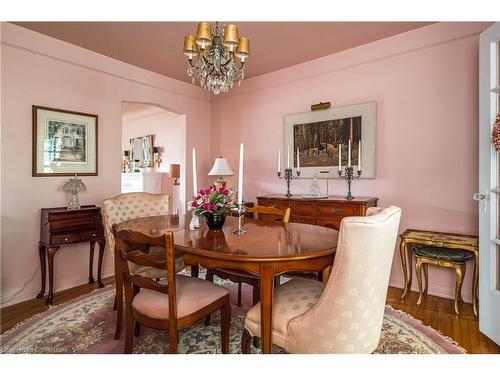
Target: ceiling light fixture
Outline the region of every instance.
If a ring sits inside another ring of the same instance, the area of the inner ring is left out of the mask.
[[[184,39],[184,46],[183,53],[187,56],[189,65],[186,71],[191,78],[194,85],[197,80],[200,86],[217,95],[223,92],[228,92],[236,81],[240,84],[242,79],[244,79],[244,69],[246,60],[250,54],[250,42],[248,38],[238,36],[238,26],[233,24],[219,26],[218,21],[214,26],[207,22],[199,22],[196,35],[186,35]],[[240,65],[238,69],[235,56],[240,60]],[[197,55],[196,63],[192,62]]]

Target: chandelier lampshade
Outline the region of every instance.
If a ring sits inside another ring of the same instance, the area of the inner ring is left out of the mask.
[[[198,24],[196,36],[190,35],[185,35],[183,53],[187,56],[188,62],[187,72],[194,85],[197,80],[200,86],[217,95],[224,92],[228,92],[233,86],[234,82],[240,84],[244,77],[244,70],[245,62],[250,54],[250,48],[249,39],[245,37],[239,37],[238,26],[233,24],[224,25],[220,26],[218,22],[214,26],[207,22],[201,22]],[[236,59],[239,59],[239,68],[237,65]],[[197,59],[193,58],[197,55]]]
[[[238,58],[243,62],[250,54],[250,43],[249,39],[245,37],[241,37],[239,40],[239,44],[235,53]]]
[[[210,46],[212,42],[212,36],[211,27],[210,23],[206,22],[200,22],[197,27],[196,42],[200,47],[204,49],[206,47]]]
[[[192,59],[192,58],[198,54],[198,50],[194,35],[186,35],[184,39],[184,47],[183,51],[185,55]]]
[[[230,24],[225,27],[224,32],[224,40],[223,44],[231,50],[229,51],[233,51],[236,46],[237,46],[239,42],[238,29],[237,25]]]

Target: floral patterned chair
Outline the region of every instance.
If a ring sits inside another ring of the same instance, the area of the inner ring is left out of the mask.
[[[272,323],[272,343],[291,353],[371,353],[376,349],[380,338],[389,278],[401,214],[401,208],[393,206],[386,208],[369,208],[365,217],[347,217],[342,219],[333,269],[327,284],[312,279],[296,278],[274,289],[274,295]],[[242,337],[242,353],[249,353],[252,337],[260,335],[260,303],[249,310],[246,316],[244,331]]]
[[[102,208],[105,231],[106,242],[106,246],[115,261],[115,268],[116,270],[115,247],[115,240],[111,229],[113,224],[137,218],[164,215],[168,214],[169,206],[169,196],[165,194],[153,194],[142,192],[135,192],[122,194],[111,198],[105,199],[102,204]],[[123,286],[121,281],[115,272],[115,282],[116,288],[115,307],[117,310],[117,321],[115,335],[115,339],[119,339],[122,325],[123,295]],[[146,266],[139,266],[130,262],[129,267],[130,273],[153,279],[162,279],[166,277],[166,271]],[[176,259],[175,266],[176,272],[182,271],[185,267],[182,254],[176,254]],[[197,270],[192,268],[192,274],[197,277]],[[150,251],[164,251],[160,249],[151,248]]]

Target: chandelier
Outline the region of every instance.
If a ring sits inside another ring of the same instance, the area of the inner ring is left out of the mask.
[[[242,79],[244,79],[244,64],[250,53],[249,39],[245,37],[239,38],[238,31],[238,26],[231,24],[219,26],[218,21],[214,26],[207,22],[199,22],[196,35],[186,35],[184,39],[184,46],[183,53],[187,56],[189,65],[188,64],[187,72],[194,85],[197,80],[200,86],[217,95],[223,92],[228,92],[236,81],[240,84]],[[236,57],[240,60],[240,66],[237,68]],[[196,63],[192,60],[197,56]]]

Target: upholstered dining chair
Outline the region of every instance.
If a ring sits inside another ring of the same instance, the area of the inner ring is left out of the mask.
[[[253,296],[252,295],[253,305],[259,302],[260,298],[260,279],[257,277],[247,272],[241,270],[225,269],[208,269],[206,275],[206,280],[209,280],[213,282],[213,276],[215,275],[223,279],[228,279],[238,284],[238,297],[237,302],[238,306],[241,306],[241,292],[242,282],[252,286]],[[290,218],[290,207],[283,211],[274,207],[258,206],[248,208],[248,212],[253,213],[258,215],[262,214],[269,215],[274,215],[270,217],[276,217],[276,220],[288,223]],[[279,283],[279,276],[275,278],[275,283]]]
[[[272,343],[291,353],[371,353],[376,349],[380,338],[391,266],[401,215],[401,209],[394,206],[386,208],[369,208],[365,217],[346,217],[341,222],[335,259],[330,277],[326,284],[312,279],[295,278],[274,289],[274,300],[272,310]],[[260,337],[260,302],[247,312],[242,340],[242,353],[249,353],[251,340],[255,336]]]
[[[117,271],[123,275],[125,294],[125,306],[126,316],[124,353],[131,353],[133,348],[134,330],[135,321],[154,329],[166,330],[168,333],[169,353],[177,353],[178,330],[193,325],[207,315],[220,309],[221,315],[221,344],[223,353],[229,353],[229,338],[231,314],[231,308],[228,290],[205,280],[175,273],[175,260],[173,232],[167,232],[160,236],[150,236],[142,232],[127,230],[118,231],[116,223],[112,229],[116,242]],[[162,267],[168,278],[158,282],[150,278],[131,273],[128,268],[130,264],[148,267]],[[158,254],[146,253],[142,250],[148,247],[158,247],[164,250],[164,255]]]
[[[126,193],[110,198],[104,200],[102,204],[106,243],[106,246],[114,260],[115,248],[115,241],[111,229],[113,224],[137,218],[164,215],[168,214],[169,206],[169,196],[165,194],[153,194],[142,192],[135,192],[131,193]],[[117,317],[115,335],[115,339],[119,339],[122,325],[123,295],[123,290],[120,277],[115,273],[115,284],[116,288],[115,305],[114,309],[117,309]],[[166,278],[166,271],[144,266],[137,266],[131,263],[129,272],[154,279]],[[182,254],[178,254],[176,258],[176,272],[179,272],[185,268]],[[197,276],[197,268],[192,268],[192,274]],[[152,251],[157,251],[153,247]]]

